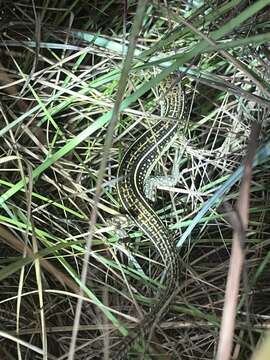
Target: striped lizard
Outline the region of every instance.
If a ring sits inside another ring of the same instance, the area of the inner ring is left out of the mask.
[[[153,127],[141,135],[129,148],[122,159],[119,167],[117,176],[119,180],[117,186],[118,195],[123,208],[128,215],[152,242],[160,254],[163,262],[166,266],[165,272],[166,276],[165,285],[166,287],[160,298],[158,303],[154,306],[142,321],[132,330],[130,334],[121,341],[117,349],[117,353],[113,358],[118,360],[126,358],[129,350],[136,342],[141,335],[145,336],[150,332],[151,328],[157,321],[159,317],[165,313],[173,294],[177,286],[179,278],[178,254],[172,237],[168,230],[155,212],[149,201],[146,199],[145,190],[145,182],[154,167],[160,158],[168,149],[176,139],[180,121],[184,114],[184,95],[180,84],[178,83],[170,87],[163,95],[164,99],[162,100],[161,115],[162,119],[157,122]]]

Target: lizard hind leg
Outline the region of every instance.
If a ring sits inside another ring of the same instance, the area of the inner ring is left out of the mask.
[[[148,200],[154,202],[156,201],[157,193],[157,189],[166,187],[167,188],[171,187],[175,187],[179,180],[180,175],[180,171],[179,169],[182,158],[182,154],[179,154],[179,150],[180,149],[176,148],[173,165],[172,171],[171,175],[163,176],[157,176],[149,177],[149,178],[145,180],[144,187],[144,193]]]

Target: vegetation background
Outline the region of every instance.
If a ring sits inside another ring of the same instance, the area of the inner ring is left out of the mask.
[[[270,151],[269,130],[270,0],[195,1],[150,0],[142,14],[142,22],[127,82],[118,84],[130,39],[131,28],[135,21],[137,1],[30,0],[2,1],[0,31],[0,165],[0,282],[0,359],[109,359],[114,346],[156,302],[162,285],[163,266],[151,243],[134,224],[117,225],[121,208],[116,192],[117,168],[126,149],[161,116],[159,90],[166,81],[181,82],[185,92],[186,112],[176,144],[164,156],[153,172],[157,175],[171,174],[176,151],[181,155],[179,180],[175,187],[158,189],[155,210],[170,229],[180,249],[182,269],[182,281],[168,313],[157,326],[150,344],[141,342],[141,355],[135,354],[129,358],[160,359],[213,359],[217,351],[229,269],[233,234],[236,230],[231,211],[239,201],[239,190],[248,141],[259,142],[254,162],[253,176],[246,193],[248,226],[242,230],[244,261],[236,309],[231,315],[236,318],[233,334],[231,359],[248,359],[265,330],[269,327],[269,155]],[[116,127],[108,135],[108,125],[114,103],[122,100],[116,96],[119,86],[125,86],[125,95]],[[255,140],[250,131],[252,123],[260,123],[260,135]],[[105,136],[113,136],[110,149],[104,149]],[[103,160],[106,165],[105,174],[101,177],[100,168]]]

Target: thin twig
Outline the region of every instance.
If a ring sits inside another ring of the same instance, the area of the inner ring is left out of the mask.
[[[260,128],[259,123],[252,123],[249,143],[247,149],[247,155],[244,164],[244,171],[240,191],[239,198],[236,204],[236,213],[232,216],[233,236],[230,263],[226,287],[224,305],[217,353],[216,360],[229,360],[230,358],[233,344],[233,339],[235,324],[237,301],[242,270],[244,262],[244,246],[248,221],[250,187],[252,175],[252,166],[254,157],[255,157]]]
[[[127,54],[123,66],[116,96],[116,100],[114,105],[113,112],[108,128],[104,145],[104,150],[101,163],[98,174],[93,208],[91,214],[89,234],[87,241],[81,276],[81,282],[85,286],[87,275],[89,258],[92,241],[95,231],[95,227],[97,216],[97,210],[102,189],[102,184],[111,147],[112,146],[114,129],[118,121],[120,110],[120,105],[123,98],[128,80],[129,72],[132,65],[133,58],[136,44],[144,16],[146,6],[148,1],[140,0],[138,2],[130,37],[130,40]],[[79,328],[82,305],[83,300],[80,297],[77,302],[76,311],[74,320],[72,337],[70,345],[68,360],[74,360],[76,341]],[[81,288],[81,292],[83,295],[83,291]]]

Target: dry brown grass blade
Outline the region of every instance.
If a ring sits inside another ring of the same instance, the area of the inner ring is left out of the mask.
[[[148,1],[144,1],[140,0],[137,4],[129,40],[129,46],[123,65],[119,82],[112,114],[108,127],[104,143],[104,148],[98,173],[96,185],[96,191],[94,197],[94,205],[90,216],[89,235],[86,244],[86,250],[84,256],[84,262],[81,274],[81,283],[85,285],[87,277],[88,266],[94,231],[95,229],[97,217],[97,211],[100,200],[102,185],[111,148],[112,147],[114,130],[118,122],[121,102],[124,97],[128,81],[129,74],[132,64],[136,45],[142,25],[145,11]],[[77,335],[78,335],[82,306],[82,297],[80,297],[77,302],[76,311],[74,321],[74,327],[69,351],[68,360],[72,360],[75,358]]]
[[[27,255],[35,260],[36,256],[30,248],[30,247],[26,245],[23,241],[18,238],[9,230],[5,226],[0,224],[0,239],[10,247],[22,254],[26,251]],[[79,286],[69,277],[57,268],[46,259],[40,259],[41,267],[49,273],[53,275],[55,279],[59,281],[63,286],[65,286],[74,292],[79,294]]]
[[[260,129],[259,123],[253,123],[251,129],[246,158],[244,162],[244,171],[240,191],[239,198],[236,204],[236,212],[231,215],[231,222],[233,229],[233,235],[231,256],[226,288],[222,319],[220,331],[219,341],[216,360],[229,360],[231,355],[232,348],[236,314],[237,301],[242,270],[244,262],[244,253],[245,233],[247,228],[248,222],[250,187],[252,175],[252,164],[255,156]]]
[[[0,83],[1,85],[5,85],[12,84],[5,89],[6,93],[16,98],[18,93],[18,89],[17,88],[13,83],[12,79],[11,79],[2,63],[0,61]],[[27,106],[23,99],[17,99],[16,103],[21,112],[26,112],[27,110]]]

